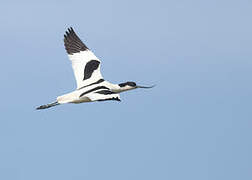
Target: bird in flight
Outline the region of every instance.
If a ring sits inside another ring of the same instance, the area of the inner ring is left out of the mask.
[[[103,79],[103,78],[100,72],[100,64],[101,62],[94,54],[79,38],[74,31],[72,27],[67,30],[64,36],[64,45],[67,52],[68,56],[72,63],[72,66],[74,73],[77,85],[77,89],[70,93],[57,97],[57,101],[44,105],[38,107],[35,109],[44,109],[52,107],[58,105],[68,103],[78,103],[98,101],[106,101],[111,100],[120,101],[119,93],[130,90],[138,88],[151,88],[155,86],[140,86],[135,83],[130,81],[128,82],[117,84],[113,84]]]

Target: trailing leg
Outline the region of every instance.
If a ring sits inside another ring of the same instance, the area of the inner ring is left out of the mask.
[[[59,104],[56,100],[56,102],[50,103],[51,104],[42,105],[36,108],[37,110],[49,108],[60,104],[60,102]]]

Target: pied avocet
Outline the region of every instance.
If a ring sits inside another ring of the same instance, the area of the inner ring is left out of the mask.
[[[67,30],[64,36],[64,42],[65,48],[72,63],[72,66],[77,84],[77,89],[70,93],[57,97],[57,101],[49,104],[39,106],[37,109],[44,109],[61,104],[68,103],[77,103],[97,101],[102,101],[113,100],[120,101],[119,93],[121,92],[138,88],[151,88],[155,86],[145,87],[147,86],[139,86],[134,82],[128,82],[117,84],[113,84],[103,79],[103,78],[100,72],[100,61],[87,47],[79,38],[74,31],[72,27]]]

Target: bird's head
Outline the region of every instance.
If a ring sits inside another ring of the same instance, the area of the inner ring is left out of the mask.
[[[120,88],[121,91],[125,91],[138,88],[151,88],[155,86],[140,86],[135,83],[136,82],[129,81],[128,82],[122,83],[119,84]]]

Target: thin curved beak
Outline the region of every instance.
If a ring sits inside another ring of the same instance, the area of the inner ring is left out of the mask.
[[[136,88],[151,88],[155,87],[155,85],[149,86],[138,86],[137,84]]]

